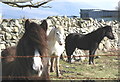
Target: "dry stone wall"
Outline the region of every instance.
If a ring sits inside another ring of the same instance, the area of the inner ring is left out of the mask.
[[[107,25],[111,25],[112,27],[115,38],[115,40],[109,40],[109,39],[105,37],[100,44],[98,49],[97,51],[99,54],[99,51],[107,51],[111,49],[117,49],[120,45],[120,25],[119,27],[120,22],[116,21],[106,21],[102,20],[100,21],[94,20],[91,18],[84,20],[80,18],[69,18],[65,16],[51,16],[53,17],[49,17],[44,20],[47,20],[48,26],[49,31],[48,32],[55,26],[55,25],[60,26],[58,25],[63,26],[65,33],[65,37],[70,33],[77,33],[86,34],[91,32],[103,26]],[[25,19],[0,19],[0,47],[2,50],[6,48],[11,46],[15,46],[16,45],[18,41],[21,37],[24,32],[24,25]],[[76,50],[73,54],[73,56],[76,55],[83,55],[87,54],[87,51],[77,50],[76,48]],[[33,21],[39,24],[41,23],[41,20],[37,19],[30,19]],[[83,59],[85,58],[83,57],[82,57]],[[78,59],[80,58],[75,58]]]

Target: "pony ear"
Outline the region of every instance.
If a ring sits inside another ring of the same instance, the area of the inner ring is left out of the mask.
[[[29,28],[30,22],[28,18],[25,22],[25,30],[27,30],[28,26]]]
[[[54,27],[57,28],[57,26]]]
[[[42,27],[40,28],[43,28],[46,33],[48,26],[48,25],[46,20],[43,20],[40,26]]]
[[[108,30],[112,27],[108,25],[107,25],[103,28],[107,28],[105,29]]]

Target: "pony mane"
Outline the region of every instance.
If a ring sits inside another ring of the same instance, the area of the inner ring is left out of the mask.
[[[97,32],[103,32],[99,30],[108,29],[112,27],[110,26],[106,25],[108,26],[101,27],[96,30],[93,31],[87,34],[86,35],[86,36],[92,34],[90,35],[94,34],[96,37],[95,33],[98,34],[100,34]]]
[[[55,28],[52,28],[48,35],[48,40],[54,40],[54,37],[53,36],[55,32],[55,29],[54,31]]]
[[[57,26],[56,28],[60,29],[63,33],[64,31],[63,26]]]

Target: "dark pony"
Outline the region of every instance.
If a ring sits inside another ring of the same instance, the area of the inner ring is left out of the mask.
[[[24,80],[26,81],[31,80],[35,81],[40,80],[47,80],[49,79],[48,66],[49,59],[44,57],[40,57],[42,62],[43,66],[40,67],[40,70],[42,70],[42,73],[40,77],[38,77],[38,71],[33,70],[32,65],[33,67],[33,59],[35,52],[35,50],[38,50],[38,53],[42,56],[48,56],[47,39],[46,33],[47,25],[46,21],[44,20],[41,25],[39,25],[33,22],[31,24],[28,19],[27,21],[26,19],[25,26],[25,32],[21,39],[19,41],[17,46],[16,47],[12,47],[4,50],[2,53],[2,80],[5,81],[5,80],[13,82],[11,81],[16,80]],[[11,56],[19,56],[17,57],[9,57]],[[34,78],[31,76],[35,76]]]
[[[89,64],[94,64],[94,57],[95,52],[99,45],[99,44],[101,41],[105,36],[109,38],[110,39],[114,39],[114,36],[112,32],[112,27],[110,26],[104,26],[106,27],[99,28],[95,31],[92,32],[85,35],[84,35],[77,33],[72,33],[67,36],[65,40],[65,45],[66,53],[68,57],[68,62],[72,63],[71,62],[71,56],[76,48],[84,50],[89,50]],[[91,56],[92,54],[93,56]]]

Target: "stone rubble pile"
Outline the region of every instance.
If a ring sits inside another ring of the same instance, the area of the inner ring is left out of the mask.
[[[13,46],[17,44],[15,43],[17,43],[19,39],[22,35],[24,31],[23,24],[23,20],[21,19],[22,20],[18,19],[1,19],[2,21],[0,25],[0,45],[1,49],[4,49],[10,46]]]
[[[70,33],[77,33],[86,34],[91,32],[97,29],[106,25],[111,25],[112,27],[115,38],[115,40],[109,40],[109,39],[105,37],[100,44],[98,49],[98,53],[100,51],[107,51],[111,49],[117,49],[120,44],[120,28],[119,26],[120,22],[116,21],[105,21],[103,20],[99,21],[95,19],[94,21],[92,18],[91,18],[84,20],[80,18],[69,18],[66,16],[51,16],[53,17],[49,17],[44,20],[47,20],[49,32],[52,28],[53,27],[57,25],[58,26],[63,26],[65,32],[65,36],[66,36]],[[0,47],[2,50],[6,48],[11,46],[15,46],[16,45],[18,41],[21,37],[24,32],[24,25],[25,19],[0,19],[1,23],[0,21]],[[86,51],[79,50],[75,49],[77,50],[72,54],[79,55],[85,55],[86,53]],[[41,23],[41,20],[37,19],[30,19],[33,21],[39,24]]]

